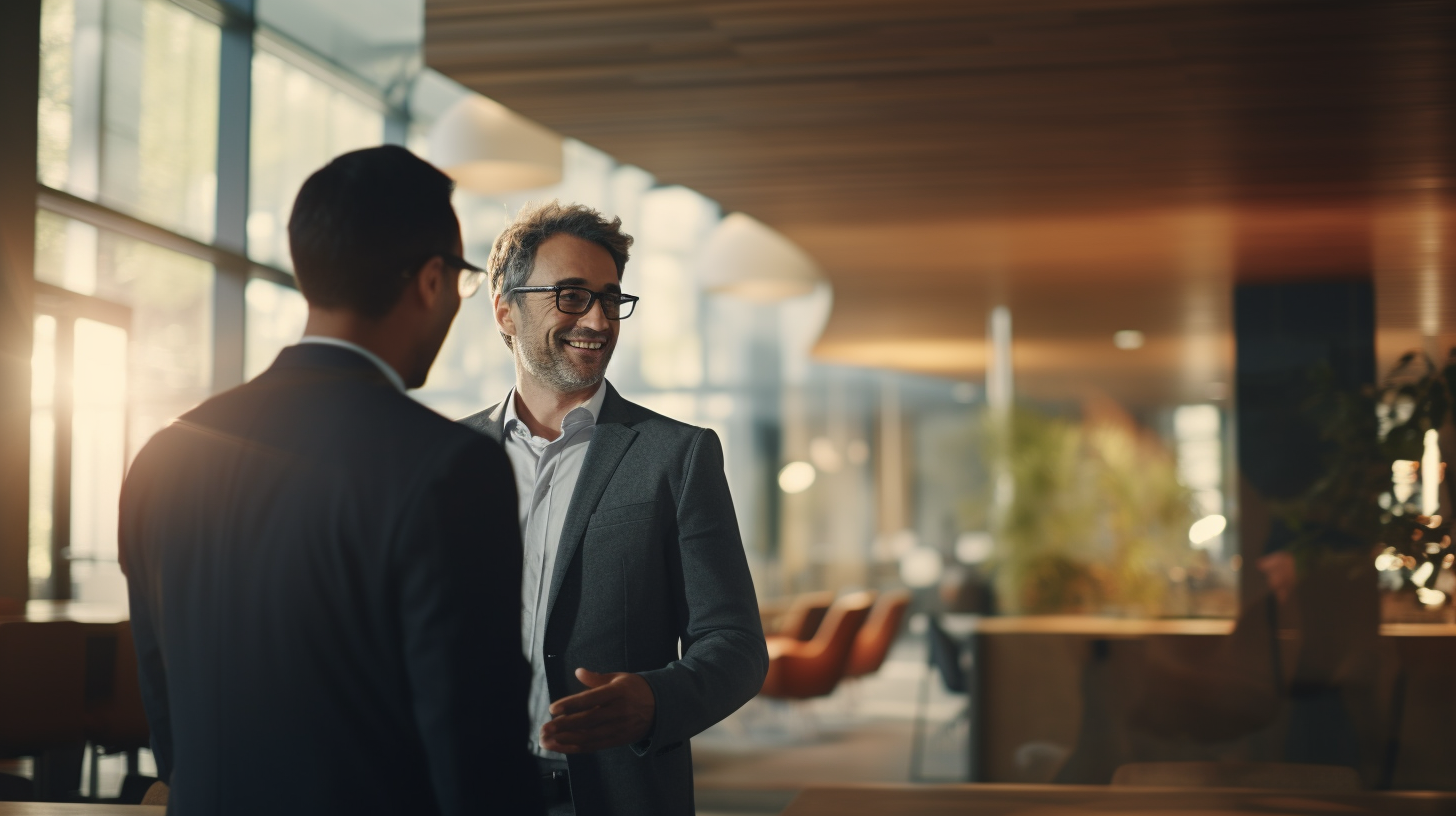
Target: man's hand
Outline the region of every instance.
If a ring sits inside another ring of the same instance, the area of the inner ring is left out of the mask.
[[[553,718],[542,727],[540,741],[544,748],[566,754],[587,753],[637,742],[647,737],[653,725],[655,713],[655,697],[648,682],[635,673],[613,673],[601,674],[579,667],[574,674],[588,689],[580,693],[559,699],[549,708]]]

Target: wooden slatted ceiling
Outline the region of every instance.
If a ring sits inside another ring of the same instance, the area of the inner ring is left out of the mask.
[[[433,67],[540,122],[773,225],[803,245],[823,264],[836,286],[836,309],[818,351],[829,359],[975,376],[982,364],[985,312],[996,303],[1009,303],[1015,314],[1022,388],[1050,397],[1096,386],[1132,402],[1196,399],[1230,375],[1229,291],[1233,281],[1377,273],[1386,332],[1399,337],[1435,285],[1441,333],[1456,330],[1456,297],[1447,252],[1436,261],[1397,245],[1422,240],[1399,222],[1434,210],[1444,240],[1452,126],[1453,3],[1406,0],[1371,2],[1128,0],[613,2],[606,0],[426,0],[426,61]],[[1142,353],[1117,352],[1109,339],[1120,328],[1141,328],[1152,340]]]

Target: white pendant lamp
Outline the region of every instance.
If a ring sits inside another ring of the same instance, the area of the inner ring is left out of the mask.
[[[472,94],[463,98],[444,113],[431,129],[429,143],[431,161],[455,180],[461,188],[478,194],[489,195],[548,186],[559,182],[562,177],[562,137],[483,96]]]
[[[824,280],[820,268],[806,252],[778,232],[746,214],[735,211],[720,221],[706,243],[699,262],[700,281],[707,291],[762,302],[768,302],[808,295]]]

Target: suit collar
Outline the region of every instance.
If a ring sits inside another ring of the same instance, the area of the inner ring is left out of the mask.
[[[601,408],[592,440],[581,468],[562,528],[549,591],[546,619],[549,625],[563,583],[584,537],[586,528],[618,466],[639,433],[632,426],[639,419],[637,407],[621,397],[610,383],[604,383]]]
[[[607,487],[613,479],[618,466],[638,434],[636,430],[621,422],[598,422],[581,468],[561,531],[549,592],[546,619],[550,621],[560,590],[585,533],[589,521]]]
[[[602,388],[593,399],[601,398],[601,406],[596,422],[599,427],[605,424],[630,426],[651,415],[647,411],[621,397],[610,382],[604,381]],[[462,424],[488,436],[498,443],[504,444],[504,426],[508,407],[514,393],[513,389],[505,400],[460,420]]]
[[[604,380],[588,400],[574,407],[564,415],[559,431],[564,435],[568,435],[568,428],[581,427],[581,423],[596,425],[600,416],[608,385]],[[503,402],[502,427],[503,434],[512,432],[513,426],[522,424],[514,404],[516,389],[512,388]]]
[[[305,335],[298,341],[297,346],[314,344],[331,346],[351,351],[363,357],[373,363],[390,382],[403,394],[407,389],[403,378],[390,364],[368,349],[355,343],[335,337],[316,335]]]
[[[623,458],[638,434],[633,426],[651,416],[650,412],[624,399],[609,382],[604,382],[600,413],[563,523],[548,596],[547,621],[551,619],[561,588],[582,541],[588,523]],[[466,425],[503,444],[505,419],[512,394],[506,400],[460,421]]]
[[[269,371],[312,369],[322,369],[376,381],[394,387],[392,383],[374,363],[352,350],[334,345],[310,343],[286,347],[280,351]]]

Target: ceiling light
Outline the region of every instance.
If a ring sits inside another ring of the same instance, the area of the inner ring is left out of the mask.
[[[1133,350],[1141,348],[1145,342],[1144,334],[1140,331],[1136,330],[1122,330],[1116,332],[1113,337],[1113,343],[1118,349],[1125,350]]]
[[[808,254],[781,234],[744,213],[731,213],[719,222],[706,243],[699,260],[698,271],[703,288],[708,291],[760,302],[770,302],[809,294],[822,282],[823,276],[818,266]]]
[[[485,97],[472,94],[460,100],[440,117],[431,129],[429,141],[430,160],[466,190],[483,196],[548,186],[558,183],[562,177],[562,137]]]

